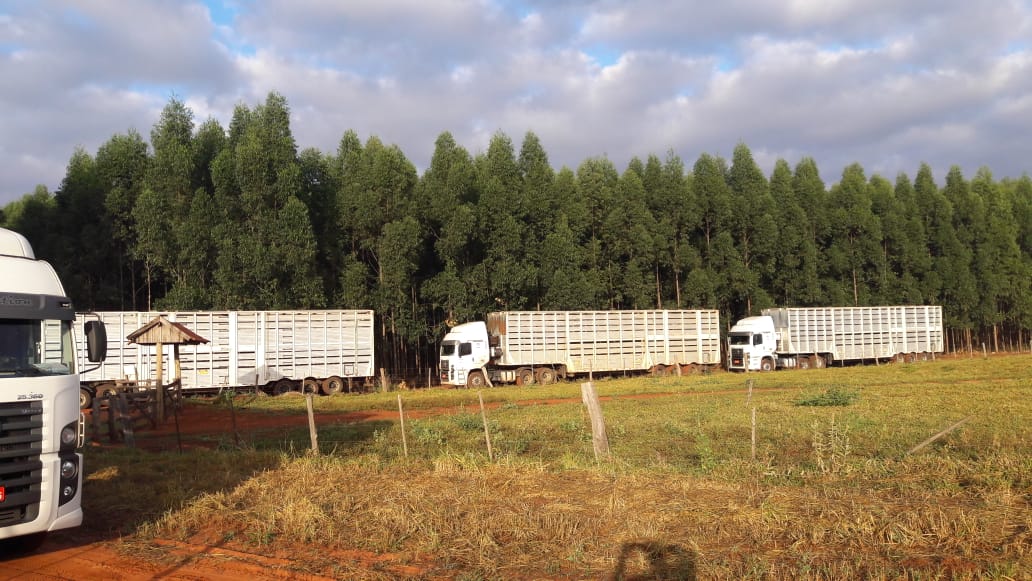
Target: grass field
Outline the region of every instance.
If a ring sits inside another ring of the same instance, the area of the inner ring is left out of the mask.
[[[596,462],[589,419],[578,384],[483,390],[494,460],[488,456],[477,391],[435,389],[316,398],[319,414],[372,410],[394,411],[393,420],[319,424],[320,456],[310,456],[308,429],[243,433],[240,447],[226,433],[210,435],[211,448],[181,454],[156,454],[124,449],[89,449],[84,501],[90,527],[123,533],[128,550],[153,548],[152,538],[168,538],[298,550],[300,569],[346,578],[396,578],[396,574],[319,556],[313,547],[387,554],[414,567],[416,577],[443,579],[844,579],[1029,579],[1032,569],[1032,355],[946,359],[930,362],[743,375],[722,373],[680,377],[615,379],[594,382],[602,403],[612,458]],[[235,412],[304,415],[305,399],[236,397]],[[909,450],[963,418],[967,422],[910,455]],[[397,410],[399,393],[406,411],[404,450]],[[190,403],[202,406],[227,406],[224,399]]]

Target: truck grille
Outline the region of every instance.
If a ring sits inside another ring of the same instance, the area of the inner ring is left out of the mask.
[[[732,348],[731,351],[731,367],[745,367],[744,350],[740,348]]]
[[[0,485],[4,491],[4,500],[0,505],[0,526],[8,526],[32,521],[38,516],[42,483],[42,468],[41,455],[43,439],[43,406],[41,401],[0,403]]]

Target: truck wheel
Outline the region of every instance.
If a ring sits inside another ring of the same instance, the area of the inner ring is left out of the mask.
[[[806,370],[810,369],[811,365],[810,358],[808,357],[800,357],[798,360],[798,368],[802,370]]]
[[[826,361],[823,356],[815,355],[813,360],[814,364],[814,368],[820,369],[826,367]]]
[[[556,382],[556,374],[554,370],[548,367],[542,367],[537,370],[535,379],[539,384],[546,385],[551,384]]]
[[[318,395],[320,392],[320,388],[319,384],[314,378],[309,378],[302,381],[302,393],[309,394],[309,393]]]
[[[487,384],[485,377],[481,371],[472,371],[467,376],[467,388],[479,389],[485,387]]]
[[[764,372],[768,372],[773,371],[774,367],[773,359],[768,358],[764,358],[761,362],[760,366],[760,370]]]
[[[517,385],[524,386],[531,385],[535,383],[535,374],[533,370],[529,368],[522,368],[517,371]]]
[[[344,389],[344,383],[341,377],[336,376],[332,376],[322,381],[321,391],[326,395],[333,395],[341,393]]]
[[[277,380],[273,386],[273,395],[282,395],[291,391],[294,391],[294,382],[288,379],[283,379]]]
[[[93,395],[87,388],[80,387],[79,397],[80,399],[80,410],[88,409],[91,407],[93,400]]]

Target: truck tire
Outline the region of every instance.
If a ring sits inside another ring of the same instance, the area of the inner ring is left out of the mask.
[[[311,393],[317,395],[320,393],[320,386],[318,382],[313,378],[308,378],[302,381],[302,393],[307,394]]]
[[[761,362],[760,367],[760,371],[765,372],[769,372],[774,370],[774,361],[770,358],[764,358]]]
[[[517,385],[524,386],[535,384],[535,372],[530,368],[521,368],[516,371],[517,381]]]
[[[811,362],[809,356],[798,357],[798,361],[797,365],[799,369],[804,370],[808,370],[811,366]]]
[[[821,369],[826,367],[826,361],[824,357],[820,355],[815,355],[813,359],[814,364],[814,368]]]
[[[484,373],[478,370],[470,372],[467,376],[467,380],[466,384],[468,388],[479,389],[485,387],[487,384]]]
[[[552,384],[556,382],[556,374],[554,370],[548,367],[542,367],[537,369],[535,379],[537,383],[544,385]]]
[[[333,395],[341,393],[344,389],[344,381],[338,376],[332,376],[322,381],[321,388],[322,393],[326,395]]]
[[[273,386],[273,395],[281,395],[295,390],[294,382],[288,379],[284,378],[275,382]]]
[[[84,387],[80,387],[79,397],[80,399],[80,409],[82,410],[89,409],[92,405],[93,400],[93,396],[92,392],[88,389]]]

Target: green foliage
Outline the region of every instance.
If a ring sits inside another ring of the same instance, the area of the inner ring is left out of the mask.
[[[803,157],[793,169],[781,159],[766,177],[744,143],[737,144],[730,160],[704,152],[689,166],[672,152],[633,159],[622,169],[603,156],[586,159],[575,168],[554,169],[538,136],[528,131],[518,149],[504,132],[493,134],[486,151],[473,157],[445,131],[437,139],[430,164],[421,176],[399,147],[346,130],[335,153],[297,149],[286,99],[273,91],[261,104],[237,106],[227,128],[210,119],[198,125],[183,99],[171,97],[149,133],[149,144],[135,131],[114,135],[92,155],[81,148],[72,153],[62,185],[53,195],[43,187],[3,208],[3,224],[26,235],[40,256],[54,263],[77,307],[84,309],[240,309],[333,307],[374,309],[381,319],[378,350],[389,373],[423,373],[436,359],[436,343],[448,325],[482,318],[487,311],[506,309],[716,308],[727,323],[770,306],[821,306],[889,304],[942,304],[951,348],[1028,346],[1032,318],[1032,178],[997,180],[983,168],[970,181],[954,166],[940,188],[926,164],[912,181],[903,173],[892,182],[853,163],[829,190],[813,158]]]
[[[830,388],[819,394],[806,396],[796,401],[796,405],[801,406],[848,406],[858,399],[859,395],[857,392],[836,386]]]

